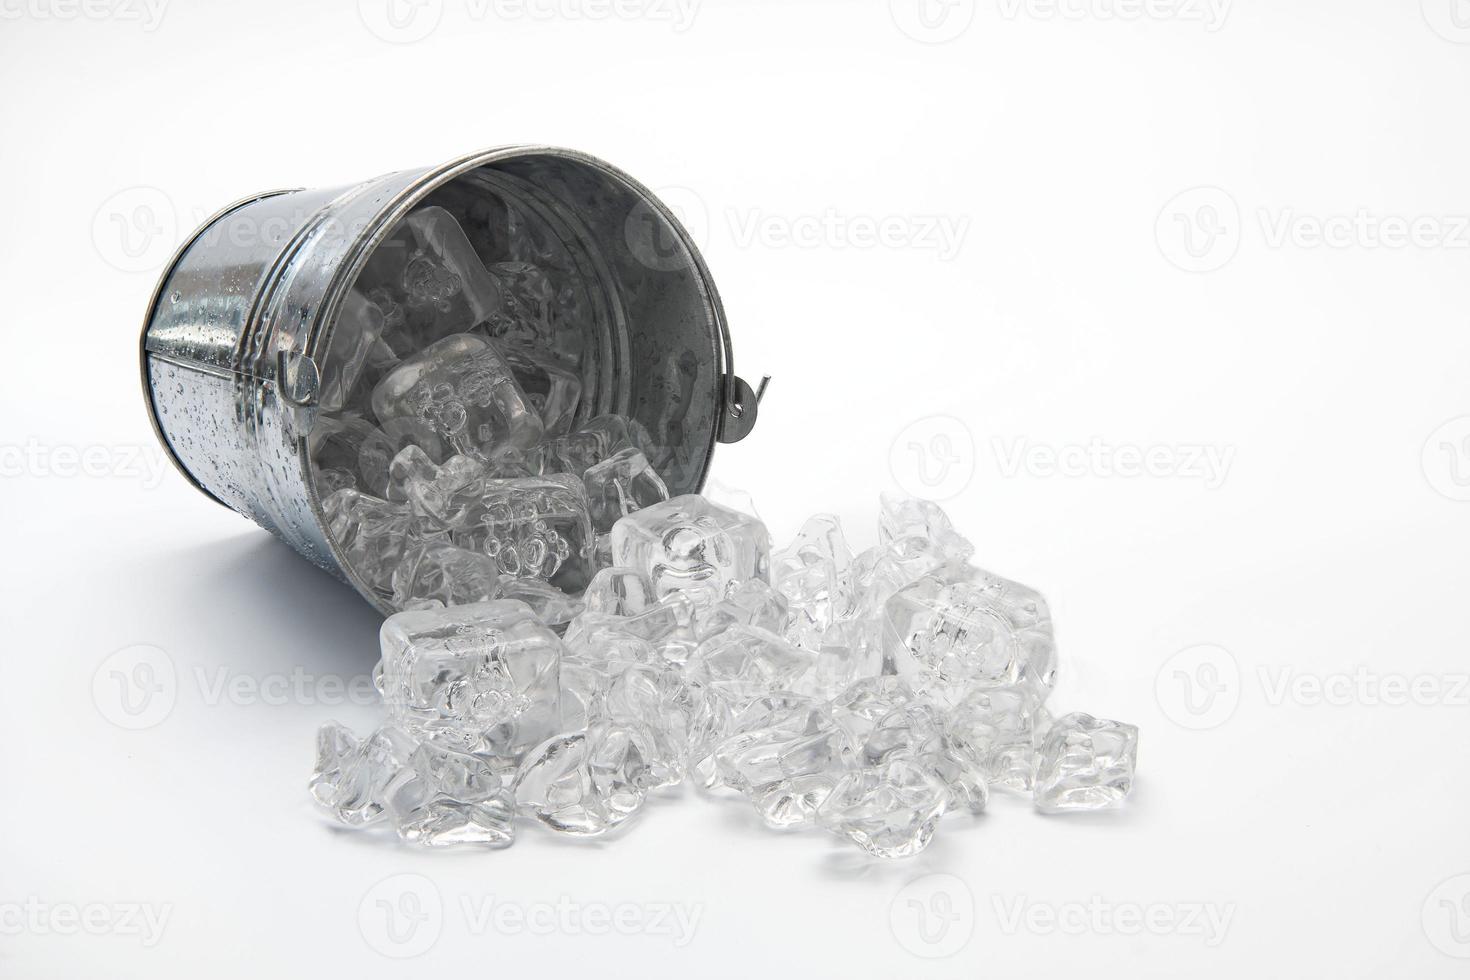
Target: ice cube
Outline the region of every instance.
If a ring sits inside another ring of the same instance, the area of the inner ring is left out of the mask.
[[[699,639],[704,639],[736,626],[755,626],[779,635],[785,633],[789,617],[786,597],[760,579],[750,579],[733,587],[725,597],[708,609],[697,611],[694,624],[695,634]]]
[[[947,735],[934,750],[926,752],[919,756],[920,763],[928,768],[950,791],[950,811],[964,809],[973,814],[983,813],[988,806],[989,784],[980,770],[955,748]]]
[[[724,740],[713,754],[720,781],[747,796],[768,826],[782,830],[812,823],[816,813],[844,775],[853,768],[852,745],[823,705],[784,713],[771,726],[739,732]]]
[[[452,456],[441,465],[437,464],[417,445],[409,445],[395,456],[389,470],[387,496],[389,500],[409,502],[417,516],[426,517],[437,529],[450,530],[466,523],[468,510],[481,494],[486,476],[486,467],[471,457],[460,455]]]
[[[622,617],[637,615],[646,611],[657,601],[652,591],[652,585],[642,573],[634,569],[614,566],[601,569],[594,576],[586,588],[583,598],[587,612]]]
[[[387,792],[387,809],[397,833],[406,841],[429,846],[471,843],[499,847],[509,846],[514,840],[515,797],[500,774],[485,759],[427,742],[420,744]]]
[[[901,589],[885,606],[883,647],[886,664],[896,673],[952,705],[972,690],[1009,686],[1025,681],[1043,692],[1055,682],[1055,648],[1049,611],[1041,594],[1027,587],[968,566],[948,566]]]
[[[957,758],[981,774],[988,783],[1021,793],[1031,793],[1035,758],[1033,746],[1042,709],[1037,693],[1030,686],[1018,685],[973,691],[964,698],[948,713],[945,723],[948,737]]]
[[[838,835],[845,836],[870,853],[885,858],[910,857],[926,848],[950,802],[950,792],[941,779],[920,762],[910,758],[898,758],[881,767],[857,770],[846,775],[820,806],[818,818],[823,825]]]
[[[372,824],[384,819],[389,786],[409,760],[418,743],[408,733],[392,725],[384,726],[360,742],[345,726],[330,721],[318,731],[316,766],[309,788],[316,802],[342,823],[356,827]]]
[[[610,567],[599,570],[584,594],[587,610],[568,627],[566,641],[569,647],[583,651],[604,651],[628,646],[630,640],[636,640],[635,647],[647,651],[647,658],[652,659],[672,643],[683,644],[687,635],[692,644],[691,622],[694,608],[685,595],[675,593],[658,600],[653,594],[651,584],[643,574],[633,569]],[[629,651],[623,659],[645,659],[642,654],[635,656]],[[684,658],[675,652],[668,659],[681,662]]]
[[[446,607],[481,602],[498,597],[500,593],[500,575],[495,561],[484,554],[456,547],[446,540],[428,539],[408,548],[402,563],[395,568],[392,575],[394,605],[402,609],[411,602],[436,601]]]
[[[836,623],[852,616],[857,608],[852,575],[852,558],[838,518],[824,513],[807,520],[788,547],[772,555],[771,573],[773,584],[787,598],[792,614],[786,636],[795,644],[811,650],[820,649],[825,632]]]
[[[560,717],[558,672],[563,648],[559,639],[537,620],[530,606],[515,600],[499,600],[441,609],[404,611],[390,617],[382,626],[380,690],[394,720],[408,729],[440,737],[444,743],[489,753],[512,760],[559,729]]]
[[[552,830],[581,837],[598,836],[622,824],[641,809],[649,788],[659,781],[648,760],[658,756],[650,735],[640,726],[609,722],[594,722],[586,731],[556,735],[537,746],[527,755],[515,778],[517,805]]]
[[[338,468],[329,468],[315,470],[315,484],[319,498],[324,500],[339,489],[356,489],[356,478],[353,472]]]
[[[386,595],[392,594],[394,572],[402,561],[413,530],[413,516],[407,506],[382,500],[355,489],[341,489],[323,501],[322,508],[328,532],[347,562],[368,586]]]
[[[429,344],[451,333],[464,332],[489,319],[502,308],[502,297],[496,280],[487,272],[456,219],[442,207],[430,206],[416,209],[405,221],[417,247],[406,258],[402,281],[410,309],[429,307],[437,312],[432,329],[419,328],[419,344]]]
[[[835,623],[824,631],[818,643],[815,662],[799,686],[799,690],[824,698],[832,698],[855,681],[878,676],[881,670],[882,658],[878,634],[878,624],[864,620],[851,619]]]
[[[528,404],[538,411],[542,420],[545,437],[552,438],[565,434],[570,428],[580,401],[582,385],[578,375],[553,358],[537,351],[509,347],[504,352],[505,360],[525,394]]]
[[[608,533],[619,519],[642,509],[667,500],[669,495],[664,483],[642,452],[630,447],[616,452],[609,457],[587,468],[583,473],[594,531],[600,534]]]
[[[611,679],[602,707],[606,720],[631,726],[641,726],[649,735],[654,755],[646,759],[649,770],[643,782],[649,790],[677,784],[682,780],[682,768],[687,751],[689,721],[694,708],[691,695],[678,670],[663,664],[641,663],[609,663]]]
[[[619,520],[612,529],[611,547],[613,564],[637,569],[648,575],[658,596],[678,590],[700,592],[700,604],[709,604],[723,597],[731,587],[754,577],[769,582],[769,537],[764,525],[757,519],[715,505],[697,495],[685,495],[645,508]]]
[[[1037,809],[1046,812],[1106,809],[1120,805],[1131,791],[1136,761],[1138,729],[1132,725],[1096,718],[1080,712],[1057,718],[1050,726],[1037,749],[1035,764],[1034,800]]]
[[[324,412],[338,412],[346,405],[384,328],[384,316],[382,310],[357,290],[348,290],[332,329],[332,335],[328,352],[322,364],[319,403]]]
[[[620,415],[607,414],[592,418],[576,430],[552,441],[549,454],[565,472],[581,475],[590,467],[608,458],[618,451],[629,448],[636,449],[648,456],[652,442],[651,438],[638,422]]]
[[[738,701],[777,691],[791,690],[815,660],[814,655],[793,646],[776,634],[753,626],[735,626],[701,642],[689,659],[685,669],[687,679],[729,699]]]
[[[581,659],[573,654],[563,658],[560,669],[561,732],[568,734],[583,731],[603,715],[603,705],[611,680],[604,669],[605,665]]]
[[[697,784],[708,789],[719,785],[720,779],[714,756],[717,749],[728,739],[738,734],[781,726],[797,716],[805,718],[806,712],[823,707],[822,701],[784,690],[747,699],[720,693],[686,678],[690,707],[687,743],[686,770]]]
[[[880,624],[886,602],[900,589],[938,567],[926,564],[918,571],[913,571],[913,565],[903,563],[885,546],[879,545],[861,552],[854,558],[852,578],[856,602],[855,618],[875,621]]]
[[[530,606],[540,622],[554,630],[561,629],[582,612],[583,604],[581,600],[542,580],[531,578],[501,578],[499,598],[522,601]]]
[[[833,716],[848,734],[859,753],[859,764],[870,767],[881,765],[899,756],[916,757],[937,750],[943,732],[941,716],[900,678],[886,676],[856,681],[832,701]]]
[[[881,544],[887,548],[902,562],[924,561],[934,567],[955,562],[967,562],[973,554],[973,545],[955,531],[948,517],[940,507],[931,501],[885,492],[880,495],[879,539]]]
[[[399,419],[427,428],[456,451],[486,461],[505,448],[531,448],[542,439],[543,425],[540,415],[532,408],[506,361],[487,339],[473,334],[454,334],[438,341],[401,362],[372,392],[373,411],[381,423]]]
[[[550,349],[557,334],[557,292],[550,279],[540,267],[529,262],[510,261],[492,264],[487,271],[494,281],[502,301],[502,308],[485,324],[489,336],[508,346],[536,349]]]
[[[657,648],[676,627],[670,626],[666,631],[656,627],[657,620],[645,615],[637,617],[611,617],[606,614],[584,613],[573,620],[568,626],[564,639],[568,651],[586,661],[597,663],[612,661],[651,663],[662,662]],[[649,636],[639,634],[645,631]]]
[[[592,577],[592,536],[584,488],[578,479],[569,475],[484,481],[473,487],[469,495],[455,498],[456,523],[451,536],[456,544],[491,555],[505,576],[546,579],[566,591],[581,591]]]
[[[343,470],[356,475],[358,486],[367,492],[380,497],[386,493],[390,463],[405,443],[360,418],[348,415],[336,416],[323,414],[318,416],[307,439],[308,451],[316,472],[329,469]],[[318,477],[318,492],[321,497],[323,486]]]
[[[710,502],[729,510],[745,514],[758,520],[762,520],[750,493],[743,489],[726,483],[715,477],[709,477],[700,493]]]

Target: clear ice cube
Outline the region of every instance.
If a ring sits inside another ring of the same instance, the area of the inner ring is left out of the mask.
[[[337,490],[321,503],[328,531],[349,564],[370,587],[386,596],[392,593],[394,573],[403,559],[414,529],[413,515],[406,505],[388,502],[354,489]]]
[[[1131,791],[1136,763],[1138,729],[1133,725],[1096,718],[1080,712],[1057,718],[1050,726],[1037,747],[1035,764],[1034,805],[1044,813],[1104,809],[1119,806]]]
[[[1031,793],[1034,763],[1034,744],[1042,711],[1041,701],[1033,688],[1026,684],[972,691],[949,711],[945,722],[949,740],[957,758],[981,774],[988,783],[1020,793]]]
[[[583,473],[594,531],[600,534],[608,533],[620,518],[669,499],[667,487],[641,451],[630,447],[616,452],[607,458],[587,468]]]
[[[578,478],[563,474],[554,476],[482,481],[455,498],[456,522],[451,534],[455,544],[491,555],[506,576],[545,579],[566,591],[581,591],[591,578],[593,541],[584,488]]]
[[[559,729],[560,715],[558,674],[562,650],[561,640],[537,620],[530,606],[515,600],[499,600],[434,610],[411,610],[389,617],[381,629],[380,689],[393,719],[407,729],[432,735],[455,747],[487,752],[501,758],[514,759]]]
[[[568,651],[580,658],[595,662],[615,661],[649,663],[662,661],[655,644],[661,644],[666,636],[677,627],[671,626],[664,631],[653,626],[657,621],[646,615],[635,617],[611,617],[606,614],[584,613],[574,619],[568,626],[564,639]],[[639,634],[645,631],[649,636]]]
[[[357,485],[357,480],[354,473],[345,469],[337,468],[315,470],[315,483],[319,498],[324,500],[340,489],[355,489]]]
[[[645,508],[618,520],[611,532],[612,564],[638,569],[648,575],[658,596],[677,591],[700,593],[702,605],[718,601],[733,586],[752,578],[769,581],[769,537],[764,525],[755,518],[718,506],[697,495],[685,495]]]
[[[776,691],[791,690],[815,660],[814,655],[795,647],[776,634],[753,626],[736,626],[700,642],[685,666],[686,677],[692,682],[734,701],[746,700]]]
[[[886,603],[897,591],[938,566],[925,564],[921,570],[913,571],[912,563],[904,564],[886,547],[879,545],[862,552],[855,557],[853,565],[853,582],[856,599],[856,618],[880,623]]]
[[[599,570],[588,584],[583,597],[587,612],[622,617],[638,615],[652,607],[657,600],[653,593],[651,584],[645,575],[635,569],[611,566]]]
[[[767,727],[739,731],[723,741],[714,752],[714,762],[721,782],[747,796],[767,825],[781,830],[812,824],[818,809],[853,766],[851,743],[824,706],[815,705],[781,714]]]
[[[852,555],[837,517],[820,513],[804,522],[790,546],[772,554],[771,573],[773,584],[787,599],[792,614],[786,636],[795,644],[811,650],[820,649],[825,633],[836,623],[851,617],[857,611],[852,572]]]
[[[502,308],[492,316],[486,326],[489,336],[508,346],[546,350],[553,348],[558,328],[557,291],[548,275],[536,265],[529,262],[510,261],[491,264],[487,271],[495,282],[502,301]]]
[[[725,483],[716,477],[709,477],[700,493],[710,502],[729,510],[745,514],[758,520],[762,520],[753,500],[753,496],[745,489]]]
[[[405,258],[401,281],[411,321],[416,321],[417,347],[432,343],[448,335],[467,331],[498,313],[502,307],[502,297],[496,281],[486,270],[456,219],[442,207],[428,206],[416,210],[405,220],[414,245]]]
[[[811,669],[801,682],[799,690],[824,698],[832,698],[857,680],[879,676],[882,664],[881,648],[878,638],[878,624],[865,620],[850,619],[835,623],[823,632],[816,648],[816,659]]]
[[[550,829],[576,837],[599,836],[619,826],[641,809],[649,789],[658,784],[660,777],[649,763],[659,755],[649,734],[641,726],[610,722],[595,722],[584,731],[557,735],[536,746],[525,758],[514,780],[518,806]]]
[[[728,739],[741,733],[782,726],[797,717],[805,718],[807,712],[823,707],[820,701],[788,691],[780,691],[751,698],[743,698],[720,693],[686,678],[690,706],[687,741],[686,770],[696,784],[708,789],[721,784],[714,753]]]
[[[407,549],[403,561],[393,570],[392,579],[394,604],[401,608],[412,602],[436,601],[446,607],[487,601],[499,596],[501,583],[498,568],[494,560],[483,554],[454,546],[446,540],[426,539]]]
[[[1014,685],[1023,681],[1046,691],[1054,682],[1056,655],[1050,615],[1044,598],[1033,589],[968,566],[948,566],[899,590],[885,605],[883,643],[886,665],[917,688],[927,690],[952,705],[971,690]]]
[[[553,438],[569,432],[580,401],[582,386],[579,376],[556,359],[536,351],[509,347],[504,352],[505,359],[526,397],[527,402],[538,412],[542,420],[545,438]]]
[[[486,477],[486,467],[470,456],[454,455],[438,465],[418,446],[410,445],[395,456],[389,470],[387,493],[388,500],[409,502],[416,515],[426,518],[435,527],[441,530],[451,530],[463,526],[468,518],[468,512],[481,495]]]
[[[539,622],[554,630],[561,629],[582,612],[583,604],[581,600],[542,580],[533,578],[502,578],[498,598],[521,601],[530,606]]]
[[[386,493],[390,463],[405,443],[362,419],[351,415],[334,416],[323,414],[318,417],[308,437],[308,451],[317,474],[329,469],[342,470],[355,475],[355,484],[365,491],[380,497]],[[325,497],[324,487],[318,475],[317,482],[319,496]]]
[[[322,366],[318,401],[325,412],[338,412],[347,404],[383,331],[385,321],[382,309],[353,288],[348,291],[333,327],[330,345]]]
[[[963,808],[973,814],[983,813],[988,806],[989,785],[982,772],[957,750],[951,741],[946,736],[935,749],[920,756],[920,760],[950,791],[950,809],[955,812]]]
[[[682,768],[687,750],[689,721],[693,708],[692,697],[678,670],[662,664],[642,663],[609,663],[610,681],[602,707],[605,717],[610,721],[631,726],[641,726],[647,732],[654,755],[646,759],[649,769],[643,781],[649,790],[678,784],[682,778]]]
[[[879,540],[900,562],[927,561],[934,567],[955,562],[967,562],[973,554],[973,545],[955,531],[948,517],[940,507],[931,501],[885,492],[880,497]]]
[[[542,438],[543,424],[540,414],[532,407],[504,358],[486,338],[471,334],[454,334],[438,341],[401,362],[373,391],[372,404],[376,417],[385,425],[391,420],[403,420],[429,430],[459,453],[487,461],[499,451],[510,448],[526,449],[536,445]]]
[[[568,734],[583,731],[592,723],[602,717],[607,689],[611,682],[602,664],[593,663],[573,655],[563,658],[560,669],[561,732]]]
[[[309,788],[316,802],[347,826],[361,827],[378,822],[385,818],[389,786],[408,762],[418,743],[409,734],[392,725],[382,727],[360,742],[350,730],[335,722],[328,722],[318,731],[316,767]]]
[[[707,609],[698,610],[695,614],[694,628],[697,639],[705,639],[736,626],[755,626],[778,635],[785,633],[789,615],[786,598],[767,583],[758,579],[750,579],[731,588],[724,598]]]
[[[470,843],[502,848],[513,843],[515,798],[502,776],[484,759],[425,741],[418,746],[387,792],[387,811],[400,838],[429,847]]]
[[[878,768],[866,768],[848,773],[833,790],[820,807],[818,818],[822,825],[837,834],[848,838],[870,853],[885,858],[910,857],[926,848],[950,803],[950,792],[941,779],[921,763],[910,758],[898,758]]]
[[[885,676],[857,681],[832,700],[833,716],[847,733],[858,751],[860,764],[869,767],[881,765],[894,758],[920,756],[937,749],[942,735],[942,720],[938,712],[900,678]]]
[[[572,432],[551,441],[548,447],[548,454],[558,467],[567,472],[580,475],[592,466],[625,449],[635,449],[648,455],[652,442],[651,438],[639,423],[623,416],[606,414],[591,419]]]

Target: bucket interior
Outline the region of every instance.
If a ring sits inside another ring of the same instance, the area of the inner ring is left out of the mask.
[[[348,576],[387,609],[422,602],[403,581],[424,537],[496,559],[503,576],[525,576],[574,595],[607,558],[607,526],[614,493],[651,498],[699,491],[715,440],[722,394],[723,316],[702,262],[675,220],[650,193],[605,165],[569,152],[512,153],[425,183],[395,206],[393,220],[370,241],[313,352],[322,383],[308,443],[307,475]],[[561,531],[499,533],[536,507],[560,516],[590,467],[631,446],[646,460],[654,478],[633,476],[631,485],[587,487],[592,527],[582,532],[574,520]],[[484,490],[486,505],[466,518],[462,499]],[[482,484],[463,490],[473,467]]]

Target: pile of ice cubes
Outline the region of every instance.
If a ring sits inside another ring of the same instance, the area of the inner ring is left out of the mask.
[[[503,254],[480,255],[450,211],[433,205],[417,208],[373,255],[342,304],[323,366],[319,416],[307,443],[329,532],[354,572],[398,612],[384,623],[377,680],[390,721],[363,740],[334,722],[321,729],[312,793],[322,806],[348,825],[391,824],[403,839],[426,844],[508,845],[520,814],[568,836],[600,836],[637,815],[650,795],[685,784],[747,798],[771,828],[825,828],[880,856],[901,857],[923,850],[946,811],[983,811],[992,787],[1030,795],[1042,811],[1116,806],[1131,789],[1137,734],[1134,727],[1075,713],[1053,720],[1044,706],[1057,673],[1050,616],[1039,593],[969,565],[973,549],[934,503],[884,496],[876,547],[854,556],[835,517],[813,516],[787,548],[774,552],[759,518],[694,495],[671,498],[658,470],[671,450],[627,416],[592,414],[582,400],[588,323],[586,287],[512,209]]]
[[[321,806],[348,825],[390,824],[404,840],[427,844],[509,845],[520,817],[574,838],[601,835],[636,817],[650,797],[690,784],[713,795],[744,797],[772,829],[824,829],[885,858],[923,851],[946,813],[980,813],[992,789],[1029,796],[1042,812],[1092,810],[1119,805],[1132,789],[1138,729],[1078,712],[1054,719],[1045,707],[1058,670],[1050,614],[1040,593],[970,565],[973,549],[933,502],[883,495],[877,546],[853,556],[836,517],[813,516],[787,547],[773,552],[760,519],[692,494],[621,511],[606,540],[608,566],[598,569],[579,599],[554,600],[522,579],[497,586],[494,573],[434,558],[433,582],[447,604],[406,610],[385,621],[376,680],[390,720],[363,740],[334,722],[321,729],[312,793]],[[452,505],[424,490],[424,510],[446,515]],[[447,600],[493,592],[497,598],[455,606]]]

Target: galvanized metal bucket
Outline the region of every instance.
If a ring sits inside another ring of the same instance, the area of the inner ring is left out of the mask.
[[[731,341],[718,293],[697,248],[671,211],[643,186],[610,165],[575,150],[516,145],[477,153],[437,167],[399,172],[347,187],[269,192],[246,198],[213,216],[187,240],[166,269],[149,306],[141,342],[142,385],[154,429],[179,471],[202,492],[273,532],[317,565],[351,585],[381,612],[392,613],[391,603],[362,582],[331,539],[314,484],[306,440],[321,411],[322,380],[331,372],[332,331],[345,299],[373,252],[414,208],[429,202],[452,211],[479,248],[507,209],[532,217],[585,287],[590,310],[587,363],[583,369],[584,413],[619,413],[641,421],[663,447],[655,463],[673,495],[702,488],[716,442],[738,442],[755,424],[758,395],[734,373]]]

